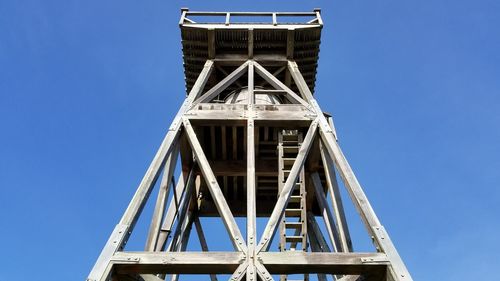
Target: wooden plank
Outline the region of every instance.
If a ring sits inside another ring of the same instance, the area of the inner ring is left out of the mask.
[[[246,246],[243,237],[227,203],[208,162],[194,131],[188,119],[183,119],[184,127],[189,141],[193,150],[193,152],[204,177],[213,200],[229,234],[232,242],[236,250],[246,252]]]
[[[230,85],[232,84],[239,78],[247,71],[248,62],[245,62],[218,83],[204,94],[204,95],[195,100],[193,103],[195,105],[199,103],[212,101],[211,100],[223,91]]]
[[[278,199],[260,240],[258,247],[256,251],[259,252],[267,250],[274,235],[277,227],[285,211],[287,205],[300,172],[304,164],[316,133],[317,125],[317,121],[313,121],[299,150],[297,157],[283,188],[280,193]]]

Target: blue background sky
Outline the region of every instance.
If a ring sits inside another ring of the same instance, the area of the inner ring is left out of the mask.
[[[321,6],[324,22],[316,96],[324,110],[333,113],[342,146],[376,211],[392,238],[415,280],[487,280],[500,265],[500,218],[500,1],[275,1],[111,1],[50,1],[0,0],[0,208],[0,280],[27,280],[32,273],[36,280],[84,280],[112,229],[119,219],[147,167],[184,95],[180,39],[178,27],[179,7],[186,6],[194,10],[273,10],[308,11]]]

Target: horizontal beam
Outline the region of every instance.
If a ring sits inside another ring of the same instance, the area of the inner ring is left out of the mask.
[[[261,252],[258,257],[262,264],[273,274],[323,273],[334,274],[364,274],[379,270],[382,272],[386,270],[388,263],[386,255],[381,253],[329,253],[321,252],[311,253],[290,251],[288,252]]]
[[[222,273],[232,274],[245,259],[245,254],[238,252],[117,252],[113,257],[111,261],[116,272],[121,273],[156,274],[160,273],[165,274],[175,273],[180,274],[199,274]]]
[[[249,117],[251,117],[256,121],[285,121],[289,120],[294,121],[310,121],[315,119],[317,115],[309,110],[308,108],[302,105],[255,105],[253,109],[249,110],[247,106],[242,104],[222,104],[204,103],[197,105],[186,113],[185,117],[191,120],[245,120]]]
[[[232,274],[245,259],[244,253],[234,252],[117,252],[111,260],[113,267],[117,273],[156,274],[162,273],[195,274],[208,274],[212,273],[225,274]],[[388,263],[386,255],[381,253],[317,253],[295,252],[262,252],[256,257],[271,274],[327,273],[332,274],[372,274],[376,272],[383,274],[386,270]]]

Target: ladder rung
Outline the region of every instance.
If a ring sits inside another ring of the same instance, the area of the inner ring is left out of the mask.
[[[301,146],[283,146],[283,152],[285,153],[289,153],[298,152],[298,151],[300,147]]]
[[[284,141],[294,140],[298,140],[298,134],[282,134],[283,140]]]
[[[288,229],[301,229],[302,227],[302,223],[300,222],[285,222],[285,227]]]
[[[288,217],[300,217],[301,215],[302,210],[300,209],[285,209],[285,215]]]
[[[282,158],[282,160],[285,165],[289,164],[293,164],[295,162],[296,158]]]
[[[302,197],[298,195],[292,195],[290,198],[289,202],[292,203],[297,203],[301,201]]]
[[[286,242],[288,242],[297,243],[302,242],[303,238],[302,236],[286,236],[285,238]]]

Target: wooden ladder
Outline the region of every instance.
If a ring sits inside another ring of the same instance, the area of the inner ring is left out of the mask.
[[[308,244],[307,241],[307,220],[305,174],[303,167],[300,172],[296,183],[282,219],[280,223],[280,239],[279,248],[281,252],[290,251],[307,251]],[[302,133],[297,130],[282,130],[278,135],[278,152],[279,170],[278,181],[279,193],[283,188],[296,158],[303,140]],[[287,275],[281,275],[280,278],[281,281],[289,280]],[[302,280],[309,280],[308,275],[305,274]]]

